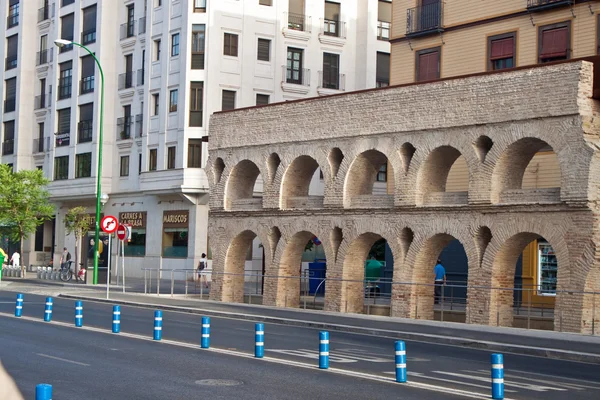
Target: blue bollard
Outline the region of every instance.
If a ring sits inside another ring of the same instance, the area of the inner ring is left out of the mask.
[[[36,391],[35,400],[52,400],[52,385],[46,384],[38,384],[36,387]]]
[[[491,354],[491,361],[492,367],[491,371],[492,385],[492,399],[504,399],[504,377],[503,354]]]
[[[156,340],[161,340],[162,336],[162,311],[158,310],[156,310],[154,316],[154,335],[153,339]]]
[[[256,323],[255,326],[255,357],[258,358],[263,358],[264,356],[264,324],[260,323]]]
[[[118,305],[114,305],[113,307],[113,311],[112,332],[114,333],[119,333],[120,331],[120,306]]]
[[[78,327],[82,327],[83,325],[83,308],[82,301],[76,301],[75,306],[75,326]]]
[[[46,322],[50,322],[52,318],[52,312],[53,302],[51,297],[47,297],[46,299],[45,306],[44,321]]]
[[[202,317],[201,344],[201,348],[208,349],[210,346],[210,318],[208,317]]]
[[[17,294],[16,304],[15,313],[15,317],[20,317],[22,316],[23,306],[24,297],[23,294],[19,293],[20,294]]]
[[[395,364],[396,382],[403,383],[407,381],[406,356],[406,349],[404,341],[395,341]]]
[[[325,331],[321,331],[319,334],[320,341],[319,342],[319,369],[328,369],[329,365],[329,332]]]

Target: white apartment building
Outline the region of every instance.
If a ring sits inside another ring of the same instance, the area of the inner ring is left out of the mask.
[[[64,216],[69,208],[84,205],[92,215],[95,209],[101,78],[92,57],[78,46],[59,48],[53,45],[55,38],[69,39],[87,46],[97,57],[104,73],[104,95],[102,192],[110,196],[101,213],[115,216],[133,225],[133,239],[125,247],[128,275],[143,275],[140,268],[193,268],[203,252],[210,254],[210,242],[207,233],[208,207],[208,183],[204,167],[207,159],[208,121],[213,112],[389,85],[391,0],[6,0],[0,7],[0,28],[4,28],[5,38],[0,43],[0,54],[5,60],[0,87],[2,100],[1,161],[18,169],[41,168],[51,183],[49,187],[57,212],[54,220],[45,224],[27,243],[23,260],[28,264],[41,264],[44,259],[58,258],[63,246],[74,249],[74,237],[65,235]],[[310,193],[323,191],[319,174],[315,174]],[[385,190],[385,170],[380,172],[381,190]],[[84,259],[88,251],[86,238],[83,251]],[[260,182],[254,190],[260,195]]]

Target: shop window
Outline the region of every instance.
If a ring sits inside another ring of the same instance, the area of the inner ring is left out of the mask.
[[[188,254],[189,213],[186,209],[179,211],[163,211],[163,224],[162,247],[162,256],[168,258],[186,258]]]
[[[125,212],[123,213],[119,213],[119,223],[130,225],[132,229],[132,232],[130,240],[124,242],[125,245],[124,250],[124,256],[141,257],[146,255],[146,230],[147,212]]]

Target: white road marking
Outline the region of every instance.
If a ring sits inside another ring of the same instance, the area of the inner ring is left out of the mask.
[[[489,385],[481,385],[472,383],[441,378],[429,376],[421,373],[412,372],[408,371],[406,375],[429,380],[432,380],[466,386],[481,388],[487,390],[491,389]],[[504,389],[506,393],[515,393],[518,391],[508,389]],[[384,372],[385,374],[394,375],[395,377],[395,372]]]
[[[567,391],[567,389],[547,386],[532,385],[530,384],[517,382],[513,381],[509,381],[505,380],[504,384],[524,389],[539,392],[543,392],[551,390],[558,391]],[[473,380],[486,382],[490,382],[490,378],[474,376],[470,374],[471,375],[443,371],[431,371],[434,373],[440,374],[469,379]]]
[[[275,333],[271,332],[267,330],[264,334],[266,335],[264,336],[272,336],[270,335],[279,336],[284,336],[288,337],[290,336],[289,334]],[[250,332],[255,333],[255,330],[253,329],[239,328],[232,328],[235,330],[246,332]]]
[[[564,377],[528,372],[523,372],[523,374],[528,374],[542,376],[553,379],[549,381],[541,380],[538,378],[530,378],[523,376],[519,375],[515,375],[515,371],[510,370],[513,373],[507,374],[505,372],[505,378],[526,380],[529,381],[562,386],[572,389],[577,390],[591,389],[596,390],[600,390],[600,386],[592,386],[575,383],[563,382],[564,379],[576,381],[580,381],[579,379],[563,378]],[[481,370],[479,371],[471,371],[463,370],[463,372],[473,373],[480,374],[488,375],[491,373],[488,371]],[[589,382],[587,381],[582,381],[583,382]]]
[[[66,359],[48,355],[47,354],[37,353],[36,354],[36,355],[56,360],[74,364],[84,366],[89,366],[91,365],[87,364],[79,362]]]

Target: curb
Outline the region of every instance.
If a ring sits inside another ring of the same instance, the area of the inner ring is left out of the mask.
[[[334,331],[388,338],[422,342],[436,344],[444,344],[475,349],[518,354],[567,361],[573,361],[600,364],[600,354],[576,352],[572,351],[527,346],[469,339],[465,338],[419,333],[368,328],[346,325],[256,315],[235,313],[177,306],[173,306],[149,303],[142,303],[121,300],[116,302],[122,305],[132,306],[143,308],[154,309],[158,308],[165,311],[185,312],[185,313],[229,318],[234,317],[244,320]],[[93,302],[114,304],[116,301],[89,297],[66,294],[58,294],[60,298],[84,300]]]

